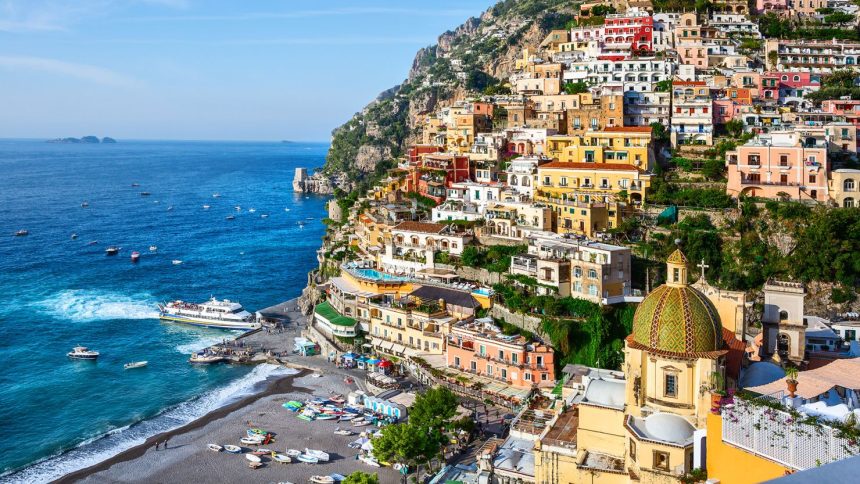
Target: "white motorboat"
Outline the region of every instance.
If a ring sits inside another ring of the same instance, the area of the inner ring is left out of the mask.
[[[248,211],[250,213],[255,213],[256,211],[256,209],[254,208],[249,208]]]
[[[250,437],[244,437],[240,439],[240,443],[244,445],[260,445],[264,442],[262,438]]]
[[[245,458],[250,461],[256,463],[260,463],[262,459],[258,456],[253,454],[245,454]]]
[[[368,465],[375,467],[381,467],[379,462],[375,459],[371,457],[364,455],[359,455],[358,459]]]
[[[359,427],[371,425],[372,422],[366,420],[362,420],[358,421],[353,419],[352,423],[353,427]]]
[[[273,455],[272,454],[272,459],[277,462],[287,464],[285,463],[289,463],[293,460],[290,457],[284,454],[277,453]]]
[[[225,357],[217,354],[196,353],[190,357],[189,362],[193,364],[210,364],[225,361]]]
[[[154,245],[152,245],[149,247],[149,251],[152,252],[156,252],[158,249],[158,247]]]
[[[205,204],[201,207],[205,210],[208,210],[210,207],[210,205]]]
[[[139,361],[135,362],[132,362],[124,364],[124,369],[132,369],[145,367],[148,365],[148,361]]]
[[[261,214],[261,218],[268,218],[268,214]]]
[[[113,256],[118,254],[120,250],[120,248],[115,246],[110,246],[104,250],[107,256]]]
[[[241,211],[241,207],[242,206],[238,205],[234,207],[237,212],[240,211]]]
[[[287,449],[285,452],[286,455],[291,458],[297,459],[303,453],[299,450],[295,449]]]
[[[225,329],[245,329],[250,330],[260,328],[261,324],[255,320],[254,315],[244,309],[241,304],[226,299],[218,301],[214,296],[211,300],[199,304],[186,302],[179,300],[159,305],[160,319],[166,321],[206,327]]]
[[[16,231],[15,236],[21,237],[19,236],[25,236],[29,235],[29,231],[25,229],[21,229],[21,230]]]
[[[218,192],[214,193],[213,193],[212,197],[215,198],[219,198],[221,197],[220,193],[216,193]]]
[[[308,480],[311,482],[317,484],[332,484],[335,482],[334,478],[330,476],[314,475]]]
[[[208,449],[215,452],[219,452],[224,449],[223,448],[222,446],[215,444],[208,444]]]
[[[224,218],[227,220],[235,220],[235,216],[231,215],[229,215]]]
[[[78,346],[73,348],[73,350],[67,354],[70,358],[74,359],[89,360],[95,360],[99,357],[100,353],[97,351],[90,350],[89,348],[82,346]]]
[[[83,208],[85,208],[89,207],[89,203],[87,201],[83,201],[80,206]]]
[[[315,457],[320,461],[324,461],[325,462],[329,461],[329,454],[323,451],[305,448],[305,454],[310,456]]]
[[[226,445],[222,448],[227,452],[232,453],[241,453],[242,450],[241,447],[233,445]]]
[[[285,208],[284,211],[287,212],[291,211],[291,209],[289,208]]]
[[[181,260],[172,260],[172,265],[180,265],[184,262]]]
[[[172,211],[174,207],[171,205],[172,206],[168,206],[167,211]]]

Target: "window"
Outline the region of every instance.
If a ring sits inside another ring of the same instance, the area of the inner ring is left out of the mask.
[[[532,376],[531,373],[527,373],[529,372],[525,373],[524,374],[524,378],[526,381],[530,381],[532,380]]]
[[[655,450],[653,453],[653,467],[658,470],[669,471],[669,453]]]
[[[518,354],[514,353],[511,356],[511,360],[513,364],[517,364],[518,362]]]
[[[500,370],[501,374],[500,373],[501,378],[506,379],[507,379],[507,370],[503,368]]]
[[[459,357],[455,357],[454,360],[454,366],[458,368],[460,367],[460,359]]]
[[[480,345],[479,348],[479,355],[484,356],[486,355],[486,349],[485,345]]]
[[[636,450],[637,450],[635,441],[631,439],[630,442],[630,447],[629,451],[631,459],[635,462],[636,460]]]
[[[551,184],[551,179],[549,176],[545,176],[544,179],[544,185],[550,186]]]
[[[503,350],[499,350],[498,352],[498,356],[499,360],[504,360],[504,352]]]
[[[541,380],[543,381],[547,381],[548,379],[548,374],[546,373],[542,373],[541,376]]]
[[[815,174],[810,174],[808,178],[809,179],[809,183],[816,183],[817,177]]]
[[[844,191],[854,191],[855,189],[855,181],[852,179],[846,179],[843,184],[843,187]]]
[[[476,361],[471,361],[470,364],[471,371],[473,372],[477,371],[477,366]]]
[[[574,277],[579,278],[582,276],[582,271],[581,267],[577,266],[575,267],[574,268]]]
[[[596,279],[597,278],[597,274],[595,269],[589,269],[588,273],[588,277],[592,279]]]
[[[673,398],[677,396],[677,375],[673,374],[666,374],[665,377],[664,395],[668,397],[673,397]]]
[[[788,155],[782,154],[784,155],[780,155],[780,160],[779,165],[782,167],[787,167],[788,165]]]

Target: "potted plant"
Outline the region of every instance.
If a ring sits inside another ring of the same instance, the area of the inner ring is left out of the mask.
[[[719,414],[722,400],[726,396],[725,385],[725,380],[723,374],[717,370],[711,373],[711,407],[712,413]]]
[[[788,392],[790,397],[794,397],[797,390],[798,383],[797,379],[798,375],[798,371],[796,367],[790,366],[785,368],[785,374]]]

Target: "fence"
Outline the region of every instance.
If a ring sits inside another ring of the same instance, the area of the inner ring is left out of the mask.
[[[758,404],[752,403],[736,398],[733,406],[722,407],[722,437],[723,441],[798,470],[804,470],[847,458],[857,454],[860,450],[858,443],[839,435],[839,430],[823,424],[801,421],[790,413],[762,405],[765,401],[774,399],[766,397]]]

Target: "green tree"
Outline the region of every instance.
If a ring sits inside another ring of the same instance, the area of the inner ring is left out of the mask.
[[[652,138],[656,141],[668,141],[670,138],[669,134],[666,128],[663,124],[655,122],[650,125],[652,129]]]
[[[377,474],[366,473],[361,471],[355,471],[350,474],[343,480],[343,484],[379,484],[379,480]]]
[[[444,387],[435,387],[417,395],[415,402],[410,410],[409,417],[410,424],[414,424],[421,427],[438,430],[446,426],[456,413],[458,402],[456,397],[452,391]]]
[[[566,94],[575,94],[584,93],[588,91],[588,86],[585,82],[581,81],[575,82],[568,82],[563,85],[563,88]]]
[[[740,119],[734,118],[725,123],[726,131],[732,136],[736,138],[740,137],[744,131],[744,122]]]
[[[436,430],[414,424],[410,414],[410,423],[389,425],[382,428],[382,436],[372,439],[373,455],[381,461],[398,462],[417,469],[423,464],[429,464],[433,457],[437,455],[441,448],[442,434]]]

